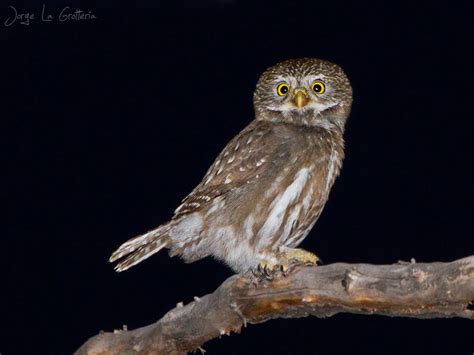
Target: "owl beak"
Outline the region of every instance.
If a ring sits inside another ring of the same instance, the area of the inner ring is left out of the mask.
[[[309,97],[307,91],[304,89],[295,89],[294,93],[293,102],[297,107],[301,109],[302,108],[307,105],[309,101]]]

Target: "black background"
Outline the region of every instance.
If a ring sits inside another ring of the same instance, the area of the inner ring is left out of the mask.
[[[0,31],[2,66],[2,170],[1,199],[4,207],[1,242],[1,354],[70,354],[97,331],[120,328],[125,323],[131,329],[156,321],[179,302],[211,292],[232,273],[228,268],[210,259],[187,265],[163,252],[123,274],[116,274],[106,259],[120,243],[167,220],[181,200],[199,181],[224,144],[252,120],[252,93],[259,74],[267,67],[283,59],[305,56],[323,58],[342,65],[354,87],[354,106],[346,131],[347,156],[341,177],[337,181],[322,217],[302,246],[315,251],[327,262],[393,263],[398,260],[447,261],[473,254],[473,130],[472,9],[469,2],[341,2],[324,1],[246,4],[238,1],[176,2],[158,0],[129,4],[124,1],[46,2],[47,11],[56,15],[66,5],[95,13],[99,20],[41,23],[2,25],[14,5],[19,12],[41,12],[41,4],[30,2],[2,3]],[[244,329],[242,333],[204,344],[209,354],[473,354],[474,326],[464,319],[424,320],[342,314],[326,319],[276,320]]]

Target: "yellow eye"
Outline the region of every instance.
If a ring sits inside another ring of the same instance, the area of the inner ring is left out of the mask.
[[[290,89],[287,83],[282,83],[278,85],[277,90],[277,94],[280,96],[286,96],[288,93]]]
[[[324,83],[320,81],[315,81],[311,86],[312,91],[318,94],[322,94],[325,92],[326,88]]]

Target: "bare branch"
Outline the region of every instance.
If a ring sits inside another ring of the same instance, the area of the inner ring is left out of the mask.
[[[281,276],[272,281],[266,281],[253,286],[245,276],[235,275],[226,280],[214,293],[202,297],[185,306],[179,305],[154,324],[130,331],[105,332],[91,338],[77,351],[78,355],[115,353],[126,354],[183,354],[197,349],[208,340],[233,332],[240,332],[242,325],[262,322],[279,317],[292,318],[309,316],[326,317],[342,312],[423,318],[438,318],[459,317],[474,319],[474,311],[467,308],[474,300],[474,255],[449,263],[401,263],[390,265],[350,264],[340,263],[315,267],[299,267],[286,277]]]

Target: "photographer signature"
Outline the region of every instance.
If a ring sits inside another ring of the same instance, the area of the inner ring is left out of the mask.
[[[16,23],[28,26],[35,21],[46,22],[50,22],[57,21],[61,22],[76,21],[95,20],[99,18],[91,11],[86,11],[79,9],[72,9],[68,6],[64,7],[57,13],[48,12],[44,3],[40,14],[33,12],[19,12],[15,7],[10,5],[11,14],[4,22],[4,27],[10,27]]]

